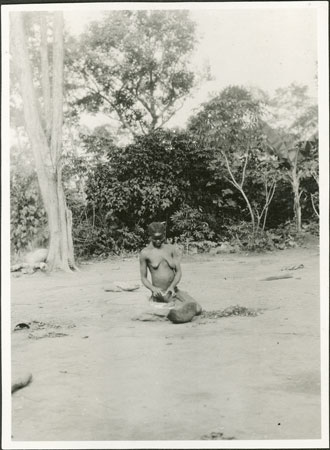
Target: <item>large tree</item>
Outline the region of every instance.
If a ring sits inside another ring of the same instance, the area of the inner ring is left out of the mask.
[[[302,224],[301,199],[304,192],[302,185],[303,180],[309,178],[313,178],[317,184],[318,191],[318,109],[312,98],[308,94],[308,86],[300,86],[293,83],[287,87],[277,89],[274,96],[270,99],[268,106],[267,123],[265,123],[263,128],[270,147],[285,163],[283,166],[283,173],[291,186],[293,194],[293,205],[296,228],[299,233],[301,230]],[[313,193],[310,193],[313,209],[315,206]]]
[[[189,128],[197,137],[201,146],[213,149],[214,158],[211,164],[214,170],[214,179],[224,179],[239,192],[245,203],[250,218],[253,237],[258,230],[265,228],[269,206],[273,198],[279,177],[277,157],[266,153],[261,124],[262,110],[262,102],[257,99],[245,88],[236,86],[230,86],[222,91],[207,103],[203,104],[199,112],[189,120]]]
[[[62,180],[62,133],[63,111],[63,63],[64,59],[63,38],[63,16],[61,12],[53,13],[52,30],[52,64],[50,64],[48,40],[49,36],[48,28],[45,14],[35,15],[40,21],[34,25],[39,29],[40,57],[40,77],[39,84],[42,94],[42,102],[36,91],[27,43],[27,37],[24,20],[24,13],[14,11],[11,15],[11,38],[13,43],[12,56],[19,83],[23,104],[25,125],[34,157],[41,195],[47,214],[49,230],[49,247],[47,262],[49,270],[58,268],[69,271],[75,267],[71,228],[71,212],[67,209]]]
[[[72,39],[67,57],[67,66],[71,73],[72,87],[76,86],[75,95],[77,102],[84,110],[94,113],[100,112],[118,120],[133,135],[146,134],[164,125],[182,105],[195,83],[194,73],[189,69],[189,60],[196,41],[195,32],[195,24],[190,19],[187,11],[180,10],[172,11],[127,11],[108,12],[103,20],[92,22],[76,42]]]

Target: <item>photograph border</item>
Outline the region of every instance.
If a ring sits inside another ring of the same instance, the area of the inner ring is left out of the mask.
[[[328,448],[329,442],[329,235],[329,109],[328,6],[328,1],[310,2],[172,2],[168,3],[154,2],[104,2],[51,3],[7,5],[1,5],[2,51],[2,99],[1,172],[2,178],[1,201],[1,243],[1,270],[2,296],[1,300],[2,378],[2,446],[6,449],[58,449],[62,448],[79,449],[115,449],[165,448]],[[320,312],[321,334],[321,421],[322,439],[308,440],[280,440],[188,441],[21,441],[11,440],[11,404],[10,383],[11,378],[10,323],[11,312],[10,301],[11,297],[10,280],[10,212],[9,195],[10,191],[9,132],[9,15],[11,11],[87,9],[122,9],[126,7],[132,9],[225,9],[312,8],[318,11],[318,75],[320,183]]]

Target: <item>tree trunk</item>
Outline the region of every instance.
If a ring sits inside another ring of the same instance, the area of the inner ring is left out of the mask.
[[[299,184],[300,184],[298,179],[294,179],[292,185],[294,196],[294,213],[296,225],[296,228],[297,232],[301,232],[301,212],[300,197]]]
[[[41,81],[43,98],[45,129],[48,143],[50,141],[51,127],[51,120],[52,116],[51,111],[51,90],[49,76],[48,46],[47,25],[46,17],[44,12],[40,12],[40,31],[41,37],[40,48],[41,70]]]
[[[71,228],[67,219],[70,215],[67,211],[61,176],[62,123],[63,117],[62,107],[63,97],[63,18],[62,13],[54,12],[53,75],[53,89],[51,143],[49,143],[46,133],[43,128],[38,102],[34,88],[32,74],[24,29],[22,13],[12,12],[11,17],[11,23],[13,30],[13,37],[15,45],[14,59],[19,78],[24,111],[25,124],[35,160],[38,179],[42,198],[47,213],[49,230],[49,247],[47,262],[49,270],[60,269],[70,272],[70,267],[75,268],[73,255],[72,236],[67,235]],[[43,80],[47,74],[43,74]]]
[[[300,198],[301,194],[300,189],[300,178],[297,172],[298,158],[299,150],[297,150],[295,154],[295,157],[291,164],[292,164],[291,171],[291,181],[294,197],[294,214],[296,225],[296,229],[299,234],[301,231],[301,213]]]
[[[314,212],[319,219],[320,217],[319,210],[317,208],[314,202],[314,200],[315,194],[310,194],[311,201]]]
[[[239,189],[242,195],[245,200],[246,204],[247,204],[251,219],[252,229],[252,234],[253,240],[254,242],[255,232],[256,230],[255,219],[252,207],[243,189]],[[258,222],[258,226],[259,228],[259,224]]]
[[[227,178],[227,179],[233,186],[237,188],[242,195],[247,205],[250,214],[252,227],[252,238],[254,243],[256,227],[255,222],[255,216],[250,202],[243,189],[243,186],[245,179],[246,168],[248,160],[248,154],[246,157],[242,175],[241,183],[238,183],[235,178],[233,173],[230,167],[228,159],[225,153],[223,152],[222,154],[224,157],[227,169],[231,179]]]

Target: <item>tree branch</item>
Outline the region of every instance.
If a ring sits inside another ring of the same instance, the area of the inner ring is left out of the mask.
[[[266,202],[262,212],[263,215],[264,213],[264,217],[262,230],[264,230],[266,223],[267,215],[269,206],[273,198],[276,188],[277,184],[275,180],[268,191],[266,191]]]
[[[232,180],[232,181],[226,177],[226,179],[238,189],[241,193],[248,207],[250,213],[253,231],[253,235],[255,231],[255,220],[253,211],[250,202],[247,197],[241,185],[238,184],[234,177],[229,165],[229,163],[226,155],[225,152],[221,152],[224,157],[226,162],[227,169],[229,173]]]
[[[157,121],[157,116],[155,108],[154,89],[153,83],[154,83],[152,76],[153,76],[152,70],[149,70],[150,91],[150,105],[152,121],[152,127],[153,129],[156,125]]]
[[[225,158],[226,166],[230,176],[233,181],[232,182],[236,187],[242,189],[242,186],[236,181],[230,168],[228,159],[225,153],[226,152],[221,152],[221,153],[224,157]]]
[[[271,189],[270,188],[271,195],[270,193],[269,198],[268,205],[266,206],[269,206],[273,198],[274,194],[276,190],[277,184],[278,183],[274,182]]]
[[[313,174],[312,175],[313,179],[315,180],[318,186],[319,186],[319,177],[317,175]]]
[[[147,131],[143,125],[142,120],[138,120],[137,123],[138,123],[142,133],[145,135],[147,135],[149,131],[149,129],[148,127]]]
[[[138,95],[135,95],[136,99],[140,102],[149,113],[153,119],[153,113],[151,109],[145,100]]]
[[[245,174],[248,160],[249,154],[249,150],[248,150],[245,161],[242,174],[242,178],[240,186],[242,187],[244,183],[245,179]]]
[[[235,187],[239,190],[240,190],[240,188],[239,184],[238,184],[234,181],[233,181],[229,178],[225,176],[224,178]]]
[[[176,108],[170,113],[166,119],[163,119],[164,115],[165,112],[168,111],[169,107],[163,108],[160,113],[160,117],[162,118],[161,122],[158,127],[161,127],[171,119],[175,114],[177,112],[183,107],[184,103],[183,101],[181,104],[181,105]]]
[[[320,217],[319,214],[319,212],[318,212],[314,203],[314,199],[312,198],[314,198],[314,194],[310,194],[311,196],[311,200],[313,209],[318,218]]]
[[[119,118],[119,120],[125,128],[129,130],[133,136],[137,136],[137,134],[134,130],[129,124],[124,117],[115,103],[102,93],[99,87],[97,82],[93,76],[85,71],[84,70],[84,74],[87,82],[92,83],[95,87],[93,88],[90,84],[88,88],[94,93],[98,95],[111,106],[111,108],[115,111]],[[143,129],[140,122],[139,121],[139,125],[143,133],[146,134]],[[125,87],[125,83],[123,83],[119,90],[121,90]]]
[[[94,89],[90,87],[88,88],[97,94],[111,106],[117,114],[120,120],[120,121],[123,125],[126,128],[131,132],[133,136],[136,136],[136,133],[131,127],[125,119],[114,103],[108,98],[104,95],[97,89]]]

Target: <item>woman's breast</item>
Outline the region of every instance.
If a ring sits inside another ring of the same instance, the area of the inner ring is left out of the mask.
[[[162,289],[167,289],[169,285],[170,285],[174,278],[175,274],[174,268],[171,268],[166,260],[162,260],[156,269],[154,265],[150,267],[150,270],[152,278],[153,285]]]

